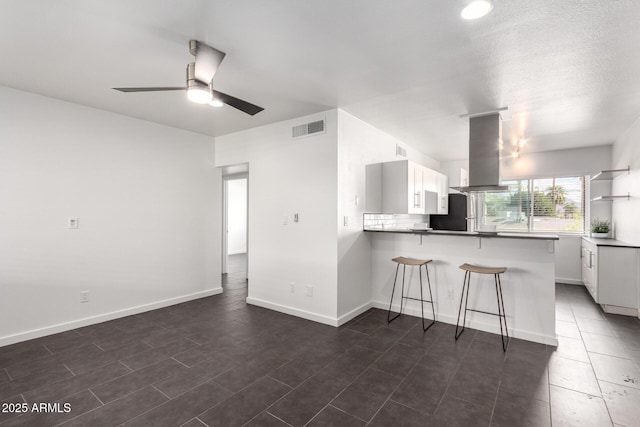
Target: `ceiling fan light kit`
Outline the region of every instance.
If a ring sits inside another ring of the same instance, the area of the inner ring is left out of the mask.
[[[195,40],[190,40],[189,45],[189,52],[195,56],[195,62],[188,64],[186,75],[186,87],[146,87],[112,88],[119,91],[127,93],[132,92],[142,92],[165,91],[186,90],[188,99],[194,103],[203,104],[207,104],[214,107],[221,107],[226,104],[252,116],[262,111],[263,108],[213,89],[212,80],[220,64],[225,57],[225,53],[203,43]]]
[[[213,96],[210,87],[206,83],[202,82],[195,78],[195,63],[190,63],[187,67],[187,96],[190,101],[195,103],[202,104],[206,104],[213,100]]]
[[[463,9],[461,13],[461,17],[466,20],[473,20],[478,19],[488,14],[493,9],[493,5],[492,1],[488,0],[473,0]]]
[[[187,89],[187,96],[190,101],[195,103],[202,104],[207,104],[212,100],[212,96],[208,88],[204,88],[196,86]]]

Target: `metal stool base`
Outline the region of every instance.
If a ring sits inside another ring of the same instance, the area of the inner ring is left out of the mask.
[[[467,311],[472,311],[499,317],[501,336],[503,350],[505,353],[509,340],[505,311],[500,278],[500,274],[494,274],[494,279],[495,283],[498,309],[498,313],[494,313],[472,309],[468,309],[468,303],[471,272],[466,270],[461,297],[458,317],[456,326],[455,339],[457,341],[464,331],[466,322],[466,315]],[[463,300],[465,301],[464,314],[462,326],[460,328],[460,318],[462,311],[462,304]],[[465,296],[465,288],[466,290],[466,299]],[[503,329],[503,321],[504,323],[504,332]]]
[[[397,265],[389,307],[387,319],[389,323],[402,315],[402,306],[403,300],[409,299],[421,302],[422,324],[423,331],[427,331],[430,327],[434,325],[436,321],[435,311],[432,294],[429,275],[427,265],[427,263],[423,264],[425,268],[429,290],[431,300],[425,300],[423,296],[423,289],[421,269],[422,265],[418,266],[420,278],[420,298],[404,297],[404,287],[406,271],[406,265],[403,265],[403,273],[400,306],[400,312],[397,313],[391,318],[391,309],[393,301],[399,268],[400,264],[398,263]],[[430,303],[432,307],[433,319],[429,324],[425,326],[424,307],[424,302]]]

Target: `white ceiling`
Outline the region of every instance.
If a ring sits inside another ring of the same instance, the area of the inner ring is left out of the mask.
[[[464,21],[458,17],[466,0],[126,0],[3,0],[0,5],[0,84],[146,120],[215,136],[339,107],[441,161],[467,158],[468,123],[458,116],[508,106],[511,120],[504,122],[504,140],[524,136],[530,141],[526,150],[541,151],[612,143],[640,114],[640,0],[495,0],[493,13],[478,21]],[[266,108],[253,118],[229,107],[218,109],[189,103],[184,92],[120,94],[110,88],[129,86],[184,86],[186,64],[193,60],[188,51],[188,40],[194,37],[228,53],[214,79],[214,88]]]

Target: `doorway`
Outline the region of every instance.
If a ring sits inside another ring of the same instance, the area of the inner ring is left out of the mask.
[[[248,165],[242,165],[228,166],[223,168],[223,224],[222,261],[223,287],[227,288],[232,287],[247,286],[249,249],[248,238],[248,194],[249,186]],[[237,286],[224,286],[233,284]]]
[[[247,197],[248,181],[246,177],[244,178],[235,178],[226,180],[227,192],[227,211],[226,218],[227,222],[226,231],[227,240],[226,267],[226,273],[242,273],[247,271]]]

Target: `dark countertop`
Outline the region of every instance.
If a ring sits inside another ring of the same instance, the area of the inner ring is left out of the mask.
[[[369,232],[393,233],[426,235],[440,235],[457,236],[470,237],[493,238],[510,238],[536,240],[559,240],[558,235],[552,234],[536,234],[514,233],[507,233],[503,232],[495,233],[485,233],[461,231],[440,230],[396,229],[387,228],[385,229],[364,229],[364,231]],[[610,240],[608,239],[594,239],[597,240]]]
[[[640,248],[640,245],[636,245],[626,242],[614,239],[602,238],[596,238],[584,236],[582,238],[598,246],[618,247],[631,248]]]

